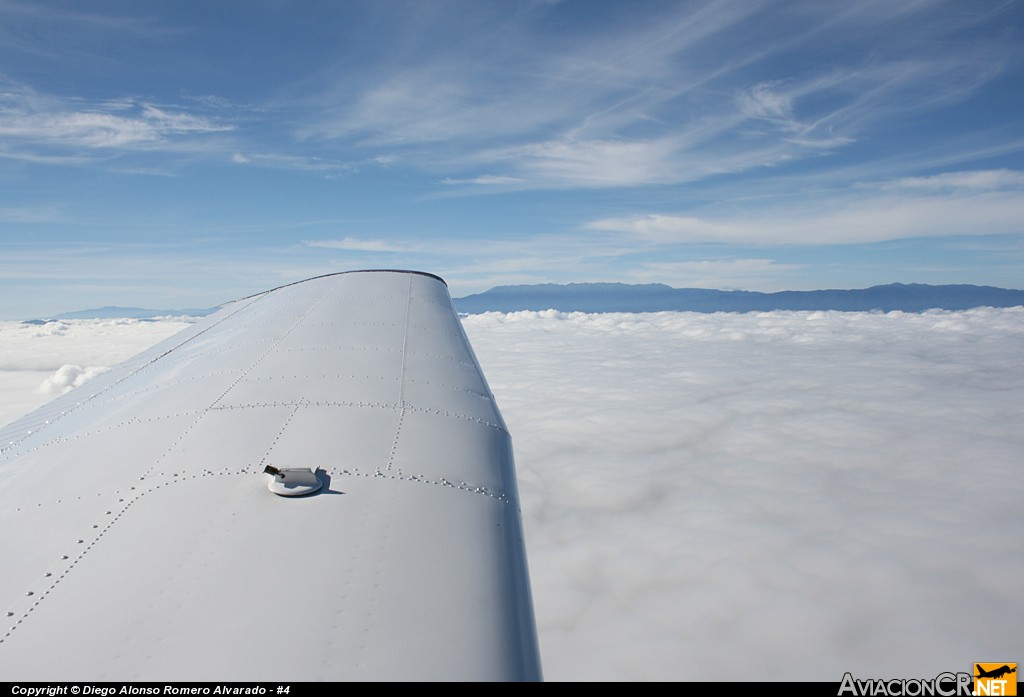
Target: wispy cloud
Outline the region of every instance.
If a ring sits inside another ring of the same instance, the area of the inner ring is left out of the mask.
[[[443,184],[456,186],[463,185],[476,185],[484,187],[517,187],[524,184],[525,180],[519,177],[515,177],[503,175],[481,175],[479,176],[465,179],[445,178],[441,181]]]
[[[0,223],[51,223],[66,220],[58,206],[42,206],[40,207],[6,207],[0,208]]]
[[[13,161],[49,165],[72,166],[80,166],[95,162],[96,158],[92,156],[59,154],[51,155],[23,150],[11,149],[0,142],[0,158]]]
[[[673,139],[657,140],[590,140],[558,139],[505,149],[487,152],[482,159],[496,159],[512,166],[513,170],[523,173],[517,180],[550,186],[588,186],[609,187],[678,181],[679,175],[674,164],[678,155]]]
[[[666,13],[643,10],[621,18],[614,34],[602,28],[562,36],[547,23],[567,19],[569,10],[557,5],[513,18],[500,12],[475,17],[481,26],[440,49],[422,40],[412,47],[403,63],[384,62],[354,84],[347,72],[341,85],[321,87],[316,98],[306,98],[310,115],[297,133],[305,139],[403,151],[411,162],[450,174],[439,181],[476,191],[482,183],[501,189],[634,186],[691,182],[717,175],[774,166],[853,147],[869,132],[899,118],[959,102],[1000,74],[1008,48],[1001,44],[974,46],[956,33],[971,22],[947,23],[943,3],[920,3],[888,14],[889,27],[870,22],[877,4],[852,2],[837,14],[772,2],[748,3],[725,1],[691,4]],[[952,41],[965,49],[910,57],[900,28],[912,27],[923,42]],[[414,22],[422,36],[447,19],[446,11],[389,19],[409,33]],[[819,48],[820,64],[793,63],[791,53],[798,42]],[[835,49],[870,34],[874,51],[869,55]]]
[[[880,183],[875,186],[881,190],[904,190],[934,192],[962,191],[971,192],[1024,191],[1024,172],[1005,169],[989,170],[954,172],[948,172],[929,176],[907,177]]]
[[[0,136],[24,150],[33,151],[37,148],[79,148],[105,150],[151,149],[161,147],[173,148],[176,138],[233,130],[233,125],[217,122],[205,117],[133,100],[88,104],[41,94],[23,87],[8,87],[0,95]]]
[[[724,289],[733,288],[746,289],[763,287],[773,282],[777,285],[780,278],[790,272],[800,269],[802,265],[781,263],[771,259],[761,258],[735,258],[731,259],[706,259],[690,261],[645,262],[637,265],[630,275],[631,280],[642,282],[661,282],[675,287]]]
[[[873,242],[905,238],[1017,233],[1024,216],[1024,175],[1018,172],[1000,170],[950,173],[929,177],[916,177],[863,186],[850,192],[799,207],[765,207],[753,215],[745,214],[708,216],[656,213],[600,219],[586,224],[588,229],[623,233],[649,242],[665,244],[704,242],[739,244],[839,244]]]
[[[308,247],[333,249],[362,252],[372,252],[399,253],[422,250],[419,246],[395,243],[382,240],[367,240],[351,237],[346,237],[339,240],[326,240],[304,241],[303,244]]]
[[[775,90],[771,83],[762,83],[739,93],[737,99],[740,110],[747,118],[761,119],[778,124],[785,130],[801,131],[803,126],[793,119],[793,101],[792,96]]]
[[[617,160],[629,151],[653,152],[673,130],[660,123],[667,103],[694,88],[704,78],[695,74],[679,83],[680,56],[747,17],[752,11],[750,3],[707,3],[665,16],[648,16],[587,34],[553,35],[544,29],[545,15],[487,17],[489,29],[480,33],[467,31],[452,49],[425,53],[410,64],[378,66],[362,85],[353,85],[348,75],[340,88],[320,90],[321,96],[310,100],[312,117],[298,133],[305,138],[345,139],[354,144],[409,149],[437,165],[457,169],[498,158],[520,166],[532,180],[575,182],[578,172],[594,160]],[[626,175],[614,177],[606,172],[580,180],[584,186],[599,181],[613,186],[632,180]],[[519,172],[448,178],[445,182],[481,183],[480,176],[521,180]],[[429,36],[431,24],[451,21],[445,15],[413,13],[415,21],[432,23],[416,33]],[[444,143],[446,155],[431,151],[431,145]],[[652,176],[632,168],[641,182]],[[637,128],[650,134],[638,139]]]
[[[74,5],[62,5],[14,0],[1,0],[0,5],[0,43],[8,50],[32,56],[36,61],[49,63],[62,59],[92,62],[102,64],[109,62],[102,50],[109,40],[124,42],[128,39],[139,40],[163,38],[175,34],[174,29],[152,16],[124,14],[117,14],[117,9]]]
[[[342,173],[350,173],[358,171],[367,162],[347,162],[322,157],[315,155],[290,154],[279,152],[261,152],[237,150],[230,154],[230,161],[236,164],[274,169],[280,169],[320,173],[326,175]]]
[[[0,134],[8,139],[4,157],[44,162],[103,152],[196,150],[205,145],[238,164],[325,173],[355,172],[368,163],[426,170],[447,193],[539,189],[636,187],[687,183],[804,161],[865,146],[865,136],[914,115],[961,102],[1001,74],[1012,50],[1006,40],[972,42],[968,29],[999,9],[956,14],[947,1],[901,4],[898,11],[864,0],[828,10],[778,1],[702,0],[681,5],[602,6],[600,21],[571,3],[493,4],[458,2],[357,10],[358,18],[401,48],[393,51],[373,42],[357,42],[310,74],[259,99],[232,100],[210,93],[177,91],[188,108],[148,99],[111,95],[89,102],[7,88],[0,101]],[[40,16],[61,26],[95,22],[105,35],[125,24],[125,30],[143,36],[159,24],[149,19],[82,13],[63,20],[21,2],[4,2],[0,9],[19,21]],[[209,137],[231,130],[237,142],[213,144]],[[911,28],[918,48],[949,47],[945,50],[911,50],[904,39]],[[799,57],[805,50],[820,58],[812,63]],[[870,40],[870,53],[859,45]]]

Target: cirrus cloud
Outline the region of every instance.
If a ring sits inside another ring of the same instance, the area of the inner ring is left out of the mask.
[[[68,150],[116,151],[173,149],[182,145],[182,139],[233,130],[235,126],[203,116],[134,99],[103,100],[92,103],[45,94],[21,85],[8,83],[0,86],[0,134],[7,142],[4,148],[10,157],[23,153],[24,159],[53,157],[60,158],[63,150],[67,156]]]
[[[585,224],[588,230],[618,232],[657,244],[698,243],[759,244],[844,244],[874,242],[915,237],[945,237],[957,235],[984,235],[1017,233],[1024,218],[1024,173],[1005,170],[946,173],[929,177],[915,177],[860,186],[822,202],[814,202],[797,207],[769,207],[758,210],[755,214],[711,215],[651,213],[598,219]]]

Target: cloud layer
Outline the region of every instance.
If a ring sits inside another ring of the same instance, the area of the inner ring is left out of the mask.
[[[1024,413],[1024,311],[1019,308],[920,315],[844,313],[585,315],[548,312],[469,316],[464,323],[514,436],[547,677],[554,679],[839,679],[847,669],[859,676],[933,676],[941,670],[964,670],[976,655],[1020,655],[1024,645],[1009,619],[1024,610],[1017,588],[1024,579],[1024,517],[1017,510],[1022,487],[1017,476],[1024,440],[1017,426]]]

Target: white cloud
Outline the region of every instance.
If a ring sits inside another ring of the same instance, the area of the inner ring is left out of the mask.
[[[58,208],[54,206],[40,206],[36,207],[12,207],[0,208],[0,223],[48,223],[57,222],[63,220],[63,216]]]
[[[356,171],[361,163],[349,162],[327,159],[317,156],[293,155],[276,152],[248,152],[244,153],[236,151],[231,156],[232,163],[243,164],[265,167],[322,173],[327,176],[339,173],[348,173]]]
[[[91,158],[85,156],[75,155],[50,155],[28,151],[12,149],[3,144],[0,144],[0,158],[17,161],[39,164],[73,166],[83,165],[92,162]]]
[[[55,373],[40,384],[38,391],[52,396],[64,393],[83,384],[94,377],[108,371],[108,367],[95,366],[85,367],[68,364],[64,364]]]
[[[514,187],[525,183],[523,178],[499,175],[482,175],[467,179],[444,178],[441,183],[448,185],[463,185],[467,184],[472,185],[506,187]]]
[[[326,240],[304,241],[303,244],[309,247],[325,248],[365,252],[381,252],[390,253],[411,251],[415,248],[410,245],[397,244],[381,240],[367,240],[351,237],[346,237],[339,240]]]
[[[792,99],[789,95],[775,91],[771,83],[762,83],[740,93],[738,99],[740,110],[749,118],[763,119],[778,123],[785,126],[790,130],[799,130],[792,121]]]
[[[594,221],[587,224],[587,229],[627,233],[644,239],[667,243],[682,242],[701,242],[714,241],[747,242],[752,240],[742,238],[744,234],[748,234],[741,226],[719,223],[692,216],[651,214],[634,216],[607,218]]]
[[[805,313],[594,315],[552,312],[473,315],[463,321],[514,438],[546,677],[557,680],[713,680],[734,674],[739,659],[745,675],[767,679],[838,680],[847,669],[859,676],[924,676],[961,668],[973,650],[1017,656],[1024,648],[1018,632],[1002,619],[1024,610],[1017,586],[1024,573],[1018,466],[1024,443],[1018,424],[1024,413],[1024,309],[921,314]]]
[[[705,216],[656,213],[600,219],[587,224],[587,229],[625,233],[643,240],[664,244],[702,242],[741,244],[838,244],[874,242],[913,237],[934,237],[1017,233],[1024,218],[1024,174],[1012,171],[959,172],[859,186],[830,199],[788,208],[768,207],[753,213],[742,212],[732,215]]]
[[[948,172],[930,176],[906,177],[881,183],[876,186],[883,190],[919,190],[943,193],[950,190],[985,191],[1024,190],[1024,172],[1005,169],[985,170]]]
[[[674,287],[689,288],[708,288],[719,289],[730,288],[749,289],[764,286],[773,279],[778,279],[784,274],[802,268],[801,265],[780,263],[770,259],[756,258],[738,258],[736,259],[708,259],[688,261],[679,261],[647,262],[639,265],[630,274],[630,280],[644,282],[660,282]]]
[[[0,135],[28,142],[71,145],[93,148],[122,148],[159,142],[173,134],[202,133],[231,130],[230,126],[217,125],[203,118],[181,113],[169,113],[144,105],[137,117],[128,117],[93,111],[5,114],[0,118]]]
[[[56,148],[103,150],[162,149],[179,147],[183,138],[233,130],[234,126],[216,121],[206,117],[130,99],[102,100],[90,104],[74,99],[66,99],[41,93],[23,86],[0,83],[0,133],[8,142],[5,148],[6,156],[44,162],[50,158],[73,157],[72,153],[61,154],[45,151]]]
[[[483,158],[511,163],[532,182],[543,182],[549,185],[596,186],[625,186],[676,181],[681,179],[675,167],[678,145],[670,140],[588,140],[561,139],[488,152]]]

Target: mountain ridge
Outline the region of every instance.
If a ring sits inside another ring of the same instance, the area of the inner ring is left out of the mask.
[[[758,291],[675,288],[662,283],[630,284],[617,282],[551,283],[497,286],[484,292],[453,299],[456,309],[465,315],[493,311],[549,310],[591,312],[654,312],[663,311],[724,312],[747,312],[781,310],[895,311],[920,312],[930,309],[962,310],[985,306],[1006,307],[1024,305],[1024,290],[965,284],[936,285],[913,283],[894,283],[859,289],[825,289],[809,291],[782,291],[767,293]],[[127,318],[138,319],[172,316],[202,317],[213,312],[218,308],[165,310],[115,306],[107,306],[53,315],[46,320]],[[45,320],[27,320],[32,324]]]
[[[76,319],[151,319],[156,317],[177,316],[187,316],[200,317],[213,313],[217,308],[211,308],[201,309],[197,308],[160,310],[134,307],[112,306],[105,306],[98,308],[94,308],[63,313],[47,318],[53,320]]]
[[[1024,291],[968,284],[951,284],[941,285],[892,283],[860,289],[828,289],[808,291],[781,291],[770,293],[754,291],[675,288],[662,284],[574,283],[499,286],[481,293],[453,299],[458,311],[469,314],[491,311],[548,310],[594,312],[654,312],[659,311],[742,312],[782,310],[895,311],[920,312],[930,309],[961,310],[984,306],[1005,307],[1024,305]]]

